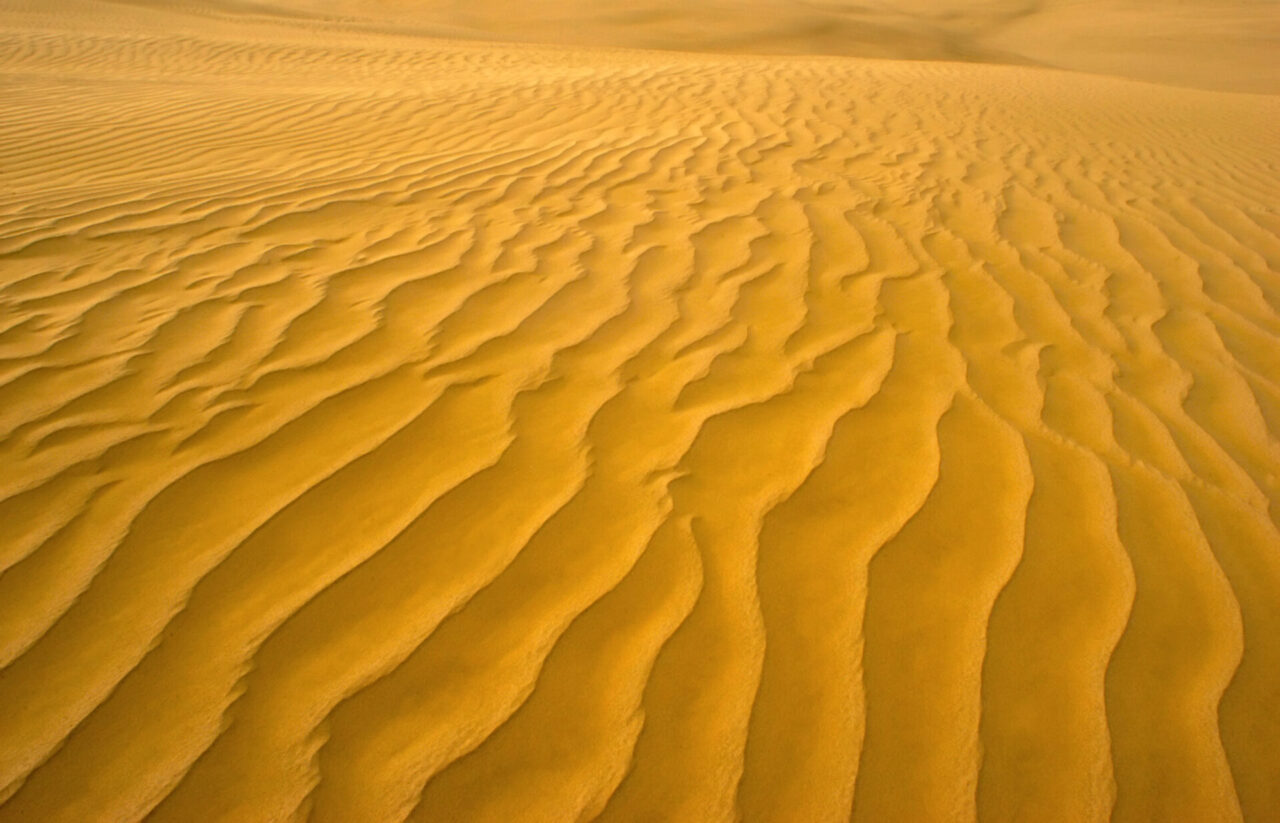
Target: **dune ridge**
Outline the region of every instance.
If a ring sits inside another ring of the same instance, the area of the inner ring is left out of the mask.
[[[0,707],[0,821],[171,820],[1273,820],[1280,807],[1280,399],[1280,97],[1185,90],[1027,67],[800,57],[729,57],[450,42],[325,30],[279,18],[169,32],[92,17],[90,25],[14,14],[0,59]]]

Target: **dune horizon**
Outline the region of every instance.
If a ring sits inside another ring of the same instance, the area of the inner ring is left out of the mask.
[[[225,21],[252,19],[356,32],[598,48],[622,48],[719,53],[858,57],[1025,65],[1093,73],[1211,90],[1280,94],[1280,61],[1276,61],[1276,45],[1280,40],[1280,14],[1273,0],[859,0],[615,0],[606,4],[588,0],[298,0],[58,0],[180,14]],[[43,0],[5,0],[10,7],[43,9]]]
[[[366,821],[1261,822],[1280,820],[1280,158],[1280,9],[1265,0],[737,0],[466,0],[0,0],[0,823]]]

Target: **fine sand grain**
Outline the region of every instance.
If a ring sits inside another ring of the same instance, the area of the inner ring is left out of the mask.
[[[1243,49],[1239,68],[1186,88],[1053,69],[1032,36],[952,62],[641,51],[568,45],[497,43],[394,32],[395,2],[353,22],[350,3],[192,3],[0,1],[0,821],[526,821],[1187,822],[1280,820],[1280,98]],[[1172,79],[1182,69],[1148,53],[1130,75]],[[465,2],[481,18],[499,5]]]

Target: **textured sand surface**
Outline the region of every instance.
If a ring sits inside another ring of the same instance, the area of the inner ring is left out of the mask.
[[[114,0],[143,8],[172,8],[175,4],[213,20],[246,14],[288,16],[296,23],[338,25],[368,32],[414,33],[457,38],[725,52],[820,54],[902,59],[953,60],[1041,65],[1224,90],[1280,93],[1280,3],[1275,0]],[[33,9],[75,2],[104,3],[110,0],[3,0]]]
[[[0,821],[731,821],[1277,821],[1280,807],[1280,97],[1182,88],[1025,66],[648,52],[422,39],[245,4],[66,3],[0,2]]]

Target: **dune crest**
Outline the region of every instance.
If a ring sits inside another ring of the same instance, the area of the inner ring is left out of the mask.
[[[0,39],[0,707],[0,821],[442,820],[1269,821],[1280,809],[1280,240],[1280,97],[1200,91],[1027,67],[849,59],[628,52],[430,40],[337,26],[239,3],[235,13],[68,0],[82,18],[10,2]]]

